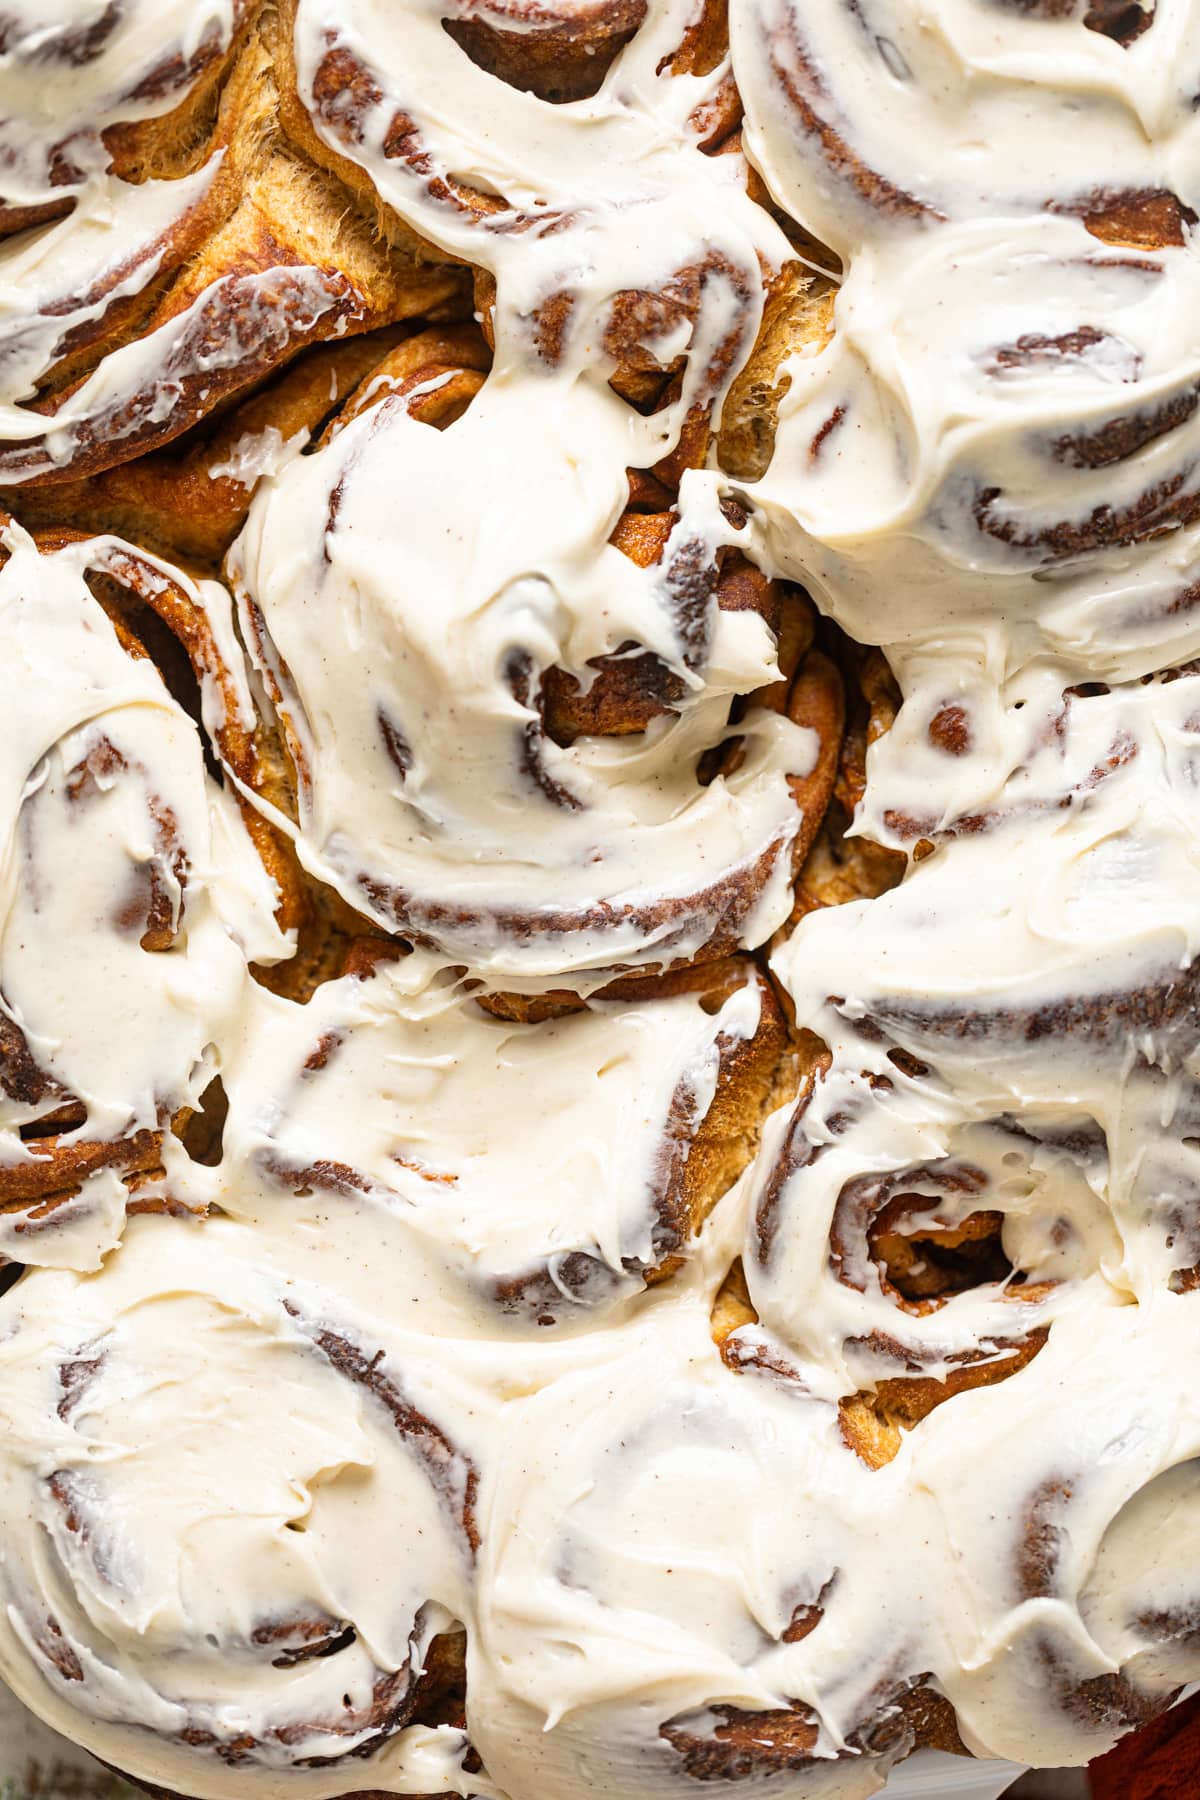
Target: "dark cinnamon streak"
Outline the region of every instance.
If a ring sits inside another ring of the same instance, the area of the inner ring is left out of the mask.
[[[472,1556],[479,1548],[479,1534],[475,1513],[479,1476],[471,1459],[453,1445],[442,1429],[405,1398],[400,1386],[384,1368],[385,1354],[382,1350],[370,1354],[335,1329],[306,1320],[297,1307],[286,1301],[284,1309],[339,1374],[369,1392],[390,1415],[393,1425],[422,1466],[464,1538]]]

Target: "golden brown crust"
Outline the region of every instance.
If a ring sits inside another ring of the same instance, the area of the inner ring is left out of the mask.
[[[17,512],[28,528],[70,527],[91,532],[113,531],[175,560],[216,570],[245,519],[254,486],[253,441],[273,430],[285,446],[294,436],[314,434],[407,328],[402,326],[304,352],[272,384],[184,434],[178,444],[138,457],[87,477],[46,486],[0,489],[0,502]],[[239,452],[246,448],[244,471],[239,469]]]
[[[710,1706],[702,1718],[681,1718],[666,1722],[659,1734],[677,1754],[685,1773],[695,1781],[730,1783],[819,1768],[822,1760],[817,1754],[819,1734],[816,1718],[809,1709],[797,1703],[789,1708],[755,1712],[725,1705]],[[851,1750],[860,1754],[904,1756],[919,1748],[941,1749],[951,1754],[969,1755],[959,1735],[952,1707],[929,1683],[928,1675],[880,1689],[875,1713],[848,1737]],[[820,1623],[820,1607],[807,1608],[806,1634]]]
[[[426,329],[400,340],[378,360],[365,369],[354,390],[332,415],[322,442],[360,414],[390,398],[405,400],[410,414],[441,429],[459,418],[479,389],[491,363],[491,349],[475,324],[462,324]]]
[[[307,345],[442,310],[465,311],[466,279],[443,262],[390,251],[377,241],[375,210],[358,211],[340,182],[305,157],[280,131],[281,107],[269,17],[252,19],[210,81],[224,85],[189,102],[188,120],[197,128],[211,111],[207,132],[183,160],[190,166],[221,158],[205,194],[157,246],[157,274],[135,294],[121,298],[113,278],[114,301],[96,318],[69,334],[30,408],[30,437],[0,448],[0,481],[50,485],[71,483],[169,443],[230,399],[261,381]],[[50,455],[36,414],[55,416],[112,351],[160,332],[161,362],[73,427],[69,456]],[[181,122],[173,116],[143,122],[126,133],[124,170],[140,180],[179,175]],[[163,380],[171,382],[172,405],[165,409],[157,398]]]
[[[795,353],[812,354],[827,347],[833,335],[833,305],[837,290],[832,282],[797,263],[787,263],[767,287],[761,324],[751,354],[733,381],[722,410],[716,450],[721,466],[738,480],[757,480],[764,474],[773,450],[779,407],[791,383],[783,365]]]
[[[849,836],[866,789],[866,756],[871,744],[890,728],[899,705],[899,692],[880,651],[853,646],[843,635],[830,633],[827,641],[841,669],[847,705],[831,798],[797,880],[796,901],[788,931],[808,912],[861,899],[873,898],[899,884],[908,865],[906,855],[863,836]]]

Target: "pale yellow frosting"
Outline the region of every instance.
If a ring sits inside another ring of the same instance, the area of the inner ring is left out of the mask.
[[[231,561],[247,665],[216,583],[198,595],[237,674],[231,692],[280,716],[300,773],[296,818],[271,811],[310,873],[420,949],[323,985],[304,1007],[255,986],[245,963],[283,953],[230,803],[151,666],[128,661],[82,583],[80,550],[42,558],[16,533],[0,591],[22,666],[0,721],[0,810],[8,836],[0,990],[54,1072],[112,1133],[186,1103],[219,1071],[231,1104],[219,1164],[195,1164],[168,1133],[163,1159],[177,1217],[133,1218],[111,1172],[68,1204],[41,1260],[0,1302],[0,1674],[43,1719],[134,1776],[203,1800],[380,1792],[522,1800],[648,1800],[725,1791],[790,1800],[865,1798],[910,1745],[897,1706],[917,1686],[948,1700],[976,1757],[1081,1764],[1197,1676],[1200,1418],[1191,1366],[1200,1318],[1196,977],[1200,875],[1200,523],[1194,75],[1200,6],[1168,0],[1127,44],[1089,27],[1080,7],[969,0],[731,0],[732,65],[746,104],[746,149],[777,207],[843,260],[830,345],[790,359],[772,460],[757,484],[708,466],[685,475],[664,563],[642,570],[609,545],[627,478],[674,446],[692,404],[719,407],[761,324],[763,281],[793,254],[779,220],[748,197],[740,158],[702,155],[692,117],[730,74],[671,75],[691,0],[655,0],[592,98],[558,106],[505,86],[469,61],[431,0],[298,0],[293,49],[315,129],[415,231],[496,277],[496,363],[467,412],[438,434],[391,396],[313,450],[264,442],[255,507]],[[872,750],[857,830],[911,855],[904,881],[884,896],[810,914],[784,937],[796,811],[785,779],[812,768],[813,736],[765,710],[735,721],[744,759],[706,787],[696,761],[730,735],[730,705],[778,672],[768,626],[671,582],[732,546],[806,587],[852,638],[885,647],[904,705]],[[764,858],[770,874],[738,929],[829,1053],[661,1283],[651,1283],[663,1139],[713,1104],[722,1054],[754,1039],[761,991],[748,979],[711,1012],[695,995],[593,998],[587,1009],[520,1025],[479,1008],[480,989],[596,988],[613,963],[648,965],[704,947],[713,909],[680,904]],[[151,970],[97,899],[139,849],[137,779],[82,825],[59,803],[74,740],[98,719],[166,783],[192,845],[186,940]],[[678,707],[642,734],[557,745],[537,737],[536,678],[631,643],[651,648],[684,685]],[[605,334],[615,295],[667,291],[690,269],[691,294],[652,347],[686,361],[677,401],[646,417],[616,395]],[[930,1308],[890,1277],[879,1235],[961,1227],[988,1214],[992,1261]],[[466,1634],[466,1725],[412,1723],[410,1700],[437,1638]],[[844,1405],[885,1385],[903,1426],[880,1468],[851,1447]],[[1164,248],[1097,236],[1101,212],[1178,200]],[[711,1309],[739,1256],[757,1319],[716,1347]],[[334,51],[368,71],[365,108],[327,103],[319,73]],[[902,1386],[980,1373],[1004,1375],[907,1418]],[[515,32],[548,23],[548,6],[454,9]],[[738,1760],[727,1726],[750,1712],[757,1761]],[[20,858],[21,832],[39,837],[37,891]],[[545,337],[546,303],[567,298],[560,337]]]

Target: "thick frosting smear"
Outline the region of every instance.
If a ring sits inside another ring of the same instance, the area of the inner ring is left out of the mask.
[[[453,274],[398,256],[390,266],[359,220],[347,221],[344,190],[331,188],[282,135],[269,39],[274,14],[258,0],[7,0],[0,18],[0,480],[8,486],[57,485],[118,465],[177,436],[232,395],[259,381],[305,345],[407,316],[452,297],[459,283]]]
[[[277,897],[228,797],[207,775],[198,732],[120,616],[108,617],[84,578],[116,564],[121,546],[91,539],[44,554],[15,526],[6,534],[7,558],[0,572],[0,629],[8,678],[0,738],[4,851],[0,907],[0,1081],[4,1096],[0,1190],[5,1200],[64,1194],[81,1175],[95,1204],[112,1210],[111,1168],[144,1173],[157,1165],[162,1133],[174,1116],[195,1105],[219,1064],[219,1045],[240,1013],[251,958],[276,959],[290,952],[271,915]],[[25,1222],[29,1261],[53,1260],[67,1215]]]
[[[149,180],[137,129],[189,104],[222,71],[244,5],[238,0],[153,5],[137,0],[62,0],[32,7],[15,0],[0,21],[0,226],[18,232],[0,245],[0,439],[29,439],[41,422],[23,407],[59,358],[78,350],[102,330],[106,314],[131,307],[182,247],[194,246],[214,205],[225,147],[193,169],[186,152],[187,124],[180,130],[179,167]],[[66,462],[74,446],[74,427],[93,413],[97,395],[85,387],[58,421],[57,460]],[[128,347],[122,364],[153,368],[159,347]]]
[[[1195,1673],[1183,1646],[1196,1605],[1187,1521],[1195,1418],[1175,1363],[1195,1325],[1195,933],[1190,902],[1196,853],[1193,429],[1197,349],[1188,297],[1196,278],[1188,48],[1197,30],[1192,8],[998,7],[966,0],[934,7],[743,5],[732,12],[733,62],[747,106],[747,144],[777,200],[845,261],[828,346],[789,363],[770,468],[749,493],[767,564],[799,575],[852,636],[883,644],[904,700],[893,726],[872,748],[858,830],[911,855],[907,879],[884,897],[809,916],[772,958],[802,1026],[822,1042],[796,1106],[768,1126],[745,1236],[746,1309],[725,1351],[744,1370],[770,1368],[837,1401],[846,1437],[887,1476],[907,1456],[936,1495],[950,1553],[966,1584],[944,1608],[950,1666],[929,1660],[973,1750],[1077,1762]],[[1133,1523],[1178,1503],[1179,1553],[1163,1598],[1161,1563],[1132,1550]],[[1133,1343],[1167,1361],[1114,1404]],[[991,1510],[992,1551],[973,1536]]]
[[[202,1791],[238,1791],[267,1775],[343,1766],[379,1752],[395,1767],[409,1719],[460,1660],[462,1597],[476,1549],[477,1469],[468,1447],[450,1440],[438,1416],[451,1403],[451,1375],[395,1338],[367,1339],[302,1249],[290,1267],[274,1268],[257,1234],[230,1222],[135,1221],[101,1284],[58,1272],[23,1284],[1,1355],[26,1373],[5,1391],[5,1427],[15,1448],[3,1490],[6,1545],[32,1534],[34,1555],[6,1558],[4,1636],[29,1672],[17,1691],[97,1752],[158,1738],[176,1746],[170,1768]],[[345,1558],[347,1543],[410,1545],[407,1556]],[[156,1424],[165,1387],[178,1399],[165,1431]],[[450,1764],[463,1736],[448,1727],[438,1748]],[[340,1791],[329,1774],[304,1782],[313,1794]],[[69,1698],[87,1689],[89,1721],[81,1725]]]
[[[730,0],[729,21],[690,0],[285,0],[269,14],[281,130],[396,252],[470,266],[477,324],[388,339],[363,386],[334,388],[311,442],[266,422],[244,455],[257,491],[222,584],[196,584],[114,540],[5,540],[0,627],[13,677],[0,723],[2,1258],[27,1267],[0,1299],[0,1673],[42,1717],[139,1781],[200,1800],[360,1797],[864,1800],[914,1748],[1049,1765],[1084,1763],[1200,1677],[1200,1415],[1189,1370],[1200,1318],[1200,672],[1200,372],[1195,157],[1200,8],[1190,0],[1112,6],[1064,0]],[[36,43],[24,11],[0,16],[0,88],[44,52],[90,132],[68,177],[35,133],[12,154],[12,205],[79,193],[79,208],[3,254],[41,322],[0,321],[0,382],[25,399],[54,347],[55,288],[152,280],[169,200],[203,210],[228,171],[218,159],[89,213],[114,184],[106,125],[150,115],[110,81],[118,50],[133,82],[166,44],[180,96],[239,38],[242,10],[78,3]],[[246,966],[287,958],[265,845],[305,897],[296,965],[269,993]],[[191,655],[200,698],[111,588],[131,585]],[[722,420],[750,408],[761,475],[735,466]],[[136,337],[93,378],[111,399],[147,349]],[[855,834],[904,872],[856,886]]]
[[[689,469],[659,562],[640,569],[608,542],[628,500],[627,468],[654,466],[714,410],[751,346],[763,309],[763,274],[788,254],[782,232],[746,194],[739,160],[703,155],[690,118],[722,76],[674,76],[666,66],[693,19],[689,5],[656,6],[594,96],[565,108],[503,84],[469,60],[433,5],[327,7],[302,0],[293,11],[297,86],[320,144],[427,239],[484,267],[495,285],[488,312],[496,362],[479,398],[437,437],[411,415],[417,396],[390,396],[263,489],[233,563],[252,615],[245,632],[274,687],[297,771],[299,847],[306,864],[390,929],[407,930],[498,980],[525,982],[761,944],[787,916],[795,850],[820,744],[805,723],[756,709],[752,697],[779,677],[774,636],[756,611],[719,604],[720,558],[744,537],[745,517],[722,507],[715,472]],[[563,671],[587,691],[602,661],[648,655],[669,698],[644,730],[556,739],[542,703],[546,677]],[[621,393],[621,372],[675,377],[662,405],[639,413]]]
[[[466,415],[440,432],[412,417],[402,398],[388,398],[266,484],[234,556],[254,656],[273,687],[297,774],[298,848],[307,866],[390,929],[406,930],[493,978],[546,985],[554,976],[760,944],[787,915],[793,846],[805,818],[796,790],[816,766],[821,746],[816,730],[752,703],[732,728],[730,704],[778,678],[774,635],[759,612],[718,606],[718,548],[735,541],[707,472],[688,476],[660,563],[642,569],[607,540],[621,513],[638,418],[605,388],[523,383],[494,373]],[[680,696],[638,732],[557,742],[544,727],[540,694],[547,671],[565,668],[587,682],[590,666],[636,647],[654,656]],[[738,752],[714,772],[701,763],[736,737]],[[520,435],[528,454],[504,468],[505,447]],[[501,484],[479,513],[466,497]],[[596,450],[581,467],[574,446],[583,440]]]
[[[379,1307],[417,1327],[486,1338],[501,1330],[521,1336],[588,1325],[625,1310],[646,1285],[669,1272],[750,1153],[756,1114],[772,1097],[783,1032],[774,998],[752,964],[736,962],[716,970],[702,988],[640,1001],[603,1000],[532,1023],[497,1016],[464,996],[419,954],[326,984],[301,1012],[290,1002],[263,1000],[254,1027],[224,1076],[231,1103],[220,1189],[221,1209],[277,1236],[329,1236],[351,1270],[381,1247]]]

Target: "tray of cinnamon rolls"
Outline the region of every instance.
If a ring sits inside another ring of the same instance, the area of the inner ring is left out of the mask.
[[[1082,1771],[1171,1712],[1200,1676],[1200,85],[1200,0],[0,0],[0,1775],[15,1799],[138,1793],[189,1800],[996,1800],[1024,1770]]]

